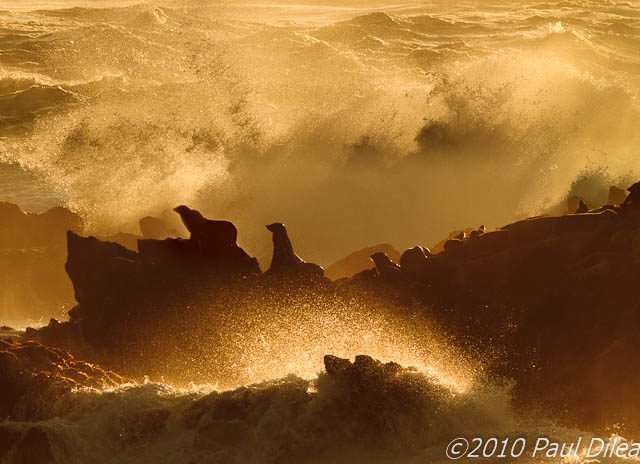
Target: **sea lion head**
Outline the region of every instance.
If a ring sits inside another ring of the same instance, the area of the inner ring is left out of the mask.
[[[376,265],[380,264],[381,265],[392,263],[388,256],[383,252],[377,252],[369,256]]]
[[[266,228],[273,233],[283,232],[286,231],[285,225],[281,223],[271,223],[273,224],[266,225]]]
[[[176,212],[182,216],[185,215],[190,214],[188,213],[192,211],[191,210],[188,206],[184,205],[180,205],[172,209],[174,210],[172,211]]]

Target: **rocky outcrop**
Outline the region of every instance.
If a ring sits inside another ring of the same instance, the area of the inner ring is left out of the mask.
[[[373,313],[386,307],[417,315],[412,323],[434,322],[464,354],[483,361],[486,373],[514,382],[515,397],[521,405],[545,406],[564,422],[597,428],[608,426],[604,419],[613,417],[640,430],[640,412],[628,405],[635,404],[630,392],[640,388],[640,377],[632,368],[617,376],[605,375],[607,363],[634,359],[639,347],[635,333],[640,321],[640,189],[636,184],[622,204],[580,214],[536,217],[518,221],[490,232],[481,226],[452,234],[439,252],[429,253],[420,246],[406,250],[398,266],[381,253],[373,253],[377,271],[367,270],[332,284],[320,279],[312,284],[281,286],[276,273],[261,276],[256,262],[240,249],[227,259],[203,253],[202,243],[184,239],[140,240],[137,254],[120,246],[70,234],[67,269],[74,284],[78,307],[70,312],[71,322],[51,325],[31,335],[52,344],[81,339],[89,347],[82,356],[129,375],[134,372],[179,372],[210,361],[224,364],[231,345],[225,330],[248,327],[304,314],[322,314],[323,308],[338,307]],[[298,269],[304,264],[288,240],[279,241],[281,264]],[[339,372],[347,364],[330,359],[326,371]],[[620,407],[605,398],[608,392],[617,392]],[[206,344],[206,361],[201,351]]]
[[[0,397],[0,420],[7,419],[18,420],[46,418],[55,413],[51,408],[55,400],[62,395],[80,387],[89,387],[98,388],[111,387],[126,383],[128,380],[116,374],[89,363],[77,360],[70,354],[60,349],[44,346],[34,341],[17,342],[0,339]]]

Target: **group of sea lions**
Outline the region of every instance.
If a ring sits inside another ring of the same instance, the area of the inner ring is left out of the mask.
[[[236,246],[237,230],[234,224],[230,221],[206,219],[199,211],[183,205],[173,208],[180,216],[184,225],[190,233],[190,240],[196,243],[200,251],[209,256],[219,256],[224,255],[225,251]],[[267,275],[316,278],[323,278],[325,269],[316,264],[306,262],[295,253],[284,224],[275,222],[265,227],[272,233],[273,245],[273,254],[270,267],[266,273]]]
[[[228,248],[236,247],[237,229],[231,221],[207,219],[197,210],[182,205],[173,209],[180,215],[185,226],[191,235],[190,240],[196,243],[199,250],[209,256],[222,256]],[[265,226],[272,233],[273,245],[273,257],[266,275],[320,278],[324,277],[324,269],[317,264],[306,262],[295,253],[284,224],[276,222]],[[428,261],[433,254],[427,247],[417,246],[403,251],[398,266],[384,252],[377,252],[371,255],[377,273],[383,280],[416,279],[421,275]],[[586,202],[579,198],[577,199],[578,205],[574,214],[598,213],[603,209],[612,209],[624,211],[631,209],[640,209],[640,181],[628,188],[629,195],[625,197],[621,190],[612,188],[609,197],[620,206],[613,204],[597,209],[589,208]],[[486,233],[486,227],[482,225],[477,228],[462,232],[444,242],[444,250],[454,254],[466,239],[474,239]]]
[[[233,223],[229,221],[207,219],[200,212],[185,205],[180,205],[172,210],[179,214],[185,226],[190,233],[190,240],[196,243],[199,250],[206,255],[215,257],[224,255],[226,250],[236,246],[237,230]],[[312,279],[320,279],[324,277],[324,269],[319,265],[305,261],[296,254],[284,224],[277,222],[265,226],[272,233],[273,247],[273,254],[271,264],[265,275],[288,277],[300,277]],[[416,246],[405,251],[400,258],[400,265],[393,263],[386,253],[378,252],[371,255],[371,259],[375,265],[376,270],[382,279],[389,280],[394,280],[402,278],[411,278],[419,276],[428,257],[432,255],[427,247]]]

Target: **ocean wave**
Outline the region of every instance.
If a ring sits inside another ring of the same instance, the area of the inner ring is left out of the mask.
[[[313,381],[291,376],[227,391],[211,391],[205,386],[195,386],[185,390],[158,383],[125,386],[103,390],[83,389],[67,393],[50,402],[42,401],[44,418],[37,422],[3,422],[0,433],[10,445],[5,452],[14,463],[34,452],[45,454],[54,462],[161,462],[165,463],[184,462],[316,462],[354,463],[361,462],[444,462],[443,450],[449,440],[459,435],[495,433],[518,433],[522,423],[508,405],[509,395],[498,389],[483,388],[459,394],[433,381],[429,376],[393,363],[384,365],[366,356],[358,356],[353,364],[334,358],[324,358],[328,368]]]

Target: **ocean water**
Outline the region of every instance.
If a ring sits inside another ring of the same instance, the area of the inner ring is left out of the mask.
[[[389,242],[399,248],[436,243],[452,229],[485,224],[491,228],[521,216],[540,213],[574,192],[601,202],[610,184],[626,186],[639,175],[638,146],[640,59],[640,21],[637,2],[593,1],[532,2],[519,0],[409,3],[375,2],[202,2],[8,1],[0,14],[0,191],[2,196],[35,211],[62,202],[86,216],[92,232],[136,231],[139,217],[163,212],[184,202],[213,217],[227,217],[239,225],[241,244],[259,255],[270,247],[263,225],[276,220],[286,222],[300,255],[324,265],[371,243]],[[16,175],[16,165],[28,173]]]
[[[217,391],[210,386],[194,385],[186,389],[178,389],[162,383],[129,384],[104,390],[84,389],[66,394],[50,404],[43,400],[44,418],[38,421],[13,421],[2,423],[0,430],[39,436],[38,453],[19,447],[2,462],[115,463],[383,463],[394,464],[451,462],[445,453],[449,442],[457,437],[475,437],[509,439],[509,448],[518,438],[523,444],[523,453],[511,462],[532,463],[555,462],[590,462],[586,454],[593,435],[573,429],[554,426],[551,421],[515,413],[510,406],[508,390],[479,384],[462,391],[440,383],[438,378],[417,370],[407,370],[388,381],[350,384],[342,382],[324,373],[309,379],[292,376],[225,391]],[[569,457],[554,459],[535,449],[539,436],[560,443],[580,443]],[[611,463],[634,461],[609,455],[597,461]],[[627,440],[613,435],[605,435],[602,440]],[[501,462],[484,458],[482,462]]]

